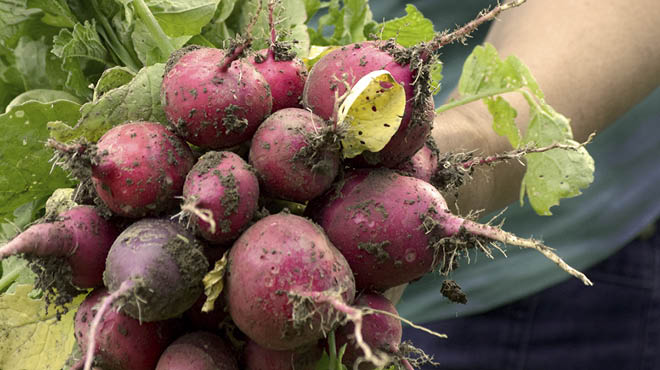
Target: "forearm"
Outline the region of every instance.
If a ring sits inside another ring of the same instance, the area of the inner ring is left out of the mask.
[[[656,45],[660,36],[660,29],[656,23],[660,16],[660,3],[654,0],[630,2],[612,1],[595,4],[581,1],[559,0],[548,1],[528,0],[525,4],[502,15],[491,29],[486,41],[495,45],[501,56],[516,55],[529,67],[545,94],[546,100],[559,112],[570,118],[576,141],[583,141],[591,132],[600,132],[657,87],[660,82],[660,48]],[[491,127],[492,119],[481,101],[445,112],[437,117],[433,135],[441,145],[441,151],[468,151],[475,150],[484,155],[499,153],[512,149],[506,139],[495,134]],[[478,170],[473,180],[461,188],[457,206],[462,213],[478,209],[491,211],[505,206],[517,198],[524,169],[520,164],[512,162]],[[518,111],[517,123],[524,133],[528,118],[526,102],[517,95],[513,94],[506,97]]]

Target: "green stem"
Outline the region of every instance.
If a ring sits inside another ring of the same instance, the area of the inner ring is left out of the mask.
[[[100,21],[101,25],[98,29],[99,33],[105,38],[110,48],[124,65],[131,69],[132,71],[137,72],[141,68],[141,64],[123,45],[118,38],[108,20],[99,12],[97,0],[92,0],[92,6],[96,15],[96,19]]]
[[[337,358],[335,338],[334,331],[330,331],[328,338],[329,356],[329,364],[328,368],[333,370],[336,369],[337,364],[336,363]]]
[[[513,88],[503,88],[496,90],[490,90],[479,93],[474,95],[470,95],[457,100],[454,100],[442,105],[436,109],[436,115],[446,111],[457,107],[463,105],[488,97],[502,94],[519,90],[519,87]]]
[[[20,267],[16,268],[4,276],[0,279],[0,292],[1,292],[5,291],[8,287],[16,281],[20,274],[25,268],[26,267],[25,265]]]
[[[134,0],[134,8],[138,17],[142,20],[149,31],[153,39],[163,54],[168,56],[176,50],[170,40],[158,23],[156,19],[143,0]]]

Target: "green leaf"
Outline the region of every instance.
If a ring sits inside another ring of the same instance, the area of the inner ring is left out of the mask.
[[[51,137],[61,142],[65,142],[84,137],[91,142],[95,142],[107,131],[111,128],[129,121],[136,121],[141,120],[166,123],[166,118],[160,103],[160,87],[165,67],[164,63],[142,68],[129,83],[106,92],[98,100],[84,104],[81,109],[82,116],[74,127],[66,122],[49,122],[48,127],[51,131]]]
[[[109,64],[109,54],[97,32],[95,22],[91,22],[85,21],[84,25],[79,23],[74,26],[73,31],[66,29],[62,29],[58,35],[54,39],[54,44],[52,49],[52,53],[63,59],[68,58],[84,58],[93,60],[103,64]]]
[[[543,94],[527,67],[516,56],[510,56],[504,60],[500,59],[498,53],[492,45],[477,46],[465,62],[458,87],[461,97],[436,109],[437,113],[477,100],[483,100],[493,117],[493,128],[495,132],[506,137],[514,148],[540,148],[552,145],[564,145],[573,149],[556,148],[545,152],[526,154],[527,168],[522,184],[520,198],[521,204],[526,194],[534,210],[540,215],[551,215],[550,208],[559,204],[561,199],[576,196],[593,181],[594,165],[593,160],[584,147],[573,141],[573,137],[568,119],[556,111],[545,102]],[[530,108],[530,120],[526,134],[523,138],[515,122],[517,111],[500,95],[512,92],[522,93]]]
[[[309,36],[306,31],[305,21],[307,17],[304,3],[298,0],[283,0],[275,8],[274,13],[274,17],[276,21],[276,29],[278,33],[278,40],[285,41],[296,41],[294,48],[298,55],[304,56],[310,45]],[[235,7],[233,12],[226,22],[226,24],[233,33],[244,34],[248,25],[253,19],[256,12],[259,8],[259,2],[262,3],[261,10],[251,34],[254,39],[252,46],[255,49],[261,49],[265,48],[269,45],[270,35],[270,28],[268,20],[268,0],[245,0],[242,5]]]
[[[41,11],[37,9],[27,9],[27,4],[26,0],[0,0],[0,43],[12,49],[17,40],[24,34],[23,26],[25,22],[39,17]]]
[[[59,370],[63,367],[75,344],[75,338],[73,334],[73,322],[76,309],[82,301],[82,296],[75,299],[73,303],[68,306],[69,310],[59,321],[56,317],[56,311],[52,306],[46,315],[43,301],[29,298],[34,286],[27,284],[17,285],[15,293],[0,296],[0,358],[0,369],[9,370],[37,369],[44,370]]]
[[[368,25],[372,23],[372,14],[369,8],[367,0],[351,0],[341,3],[337,0],[331,0],[328,5],[328,12],[319,18],[317,30],[309,29],[312,44],[324,46],[335,45],[342,45],[365,40],[364,28]],[[323,32],[327,29],[332,29],[334,33],[329,37],[325,37]]]
[[[46,122],[57,120],[69,123],[75,123],[80,116],[80,104],[67,100],[58,100],[48,103],[30,101],[15,107],[0,116],[0,125],[4,133],[0,137],[0,220],[11,219],[14,209],[23,204],[50,195],[56,188],[72,186],[72,182],[61,169],[55,168],[51,171],[52,165],[49,161],[53,154],[51,150],[43,146],[49,135]]]
[[[0,298],[3,294],[14,293],[17,285],[24,284],[34,284],[36,275],[31,270],[28,266],[28,261],[22,258],[15,256],[11,256],[0,261],[0,266],[2,267],[0,275]]]
[[[36,101],[46,103],[58,100],[68,100],[80,104],[83,102],[77,97],[62,90],[38,89],[32,89],[18,95],[6,106],[6,111],[8,111],[14,107],[25,103],[29,101]]]
[[[102,95],[111,90],[122,86],[130,82],[136,75],[129,68],[117,66],[105,70],[97,82],[94,89],[94,95],[93,100],[95,101],[99,99]]]
[[[147,0],[145,2],[160,25],[165,33],[171,37],[190,36],[200,34],[203,26],[207,24],[213,17],[221,0]]]
[[[504,99],[500,96],[492,97],[485,98],[485,102],[493,118],[493,128],[498,135],[505,136],[515,149],[520,145],[521,138],[519,131],[515,123],[515,119],[517,115],[517,111]]]
[[[539,147],[560,143],[580,148],[573,150],[554,149],[539,153],[530,153],[525,156],[527,161],[527,170],[522,182],[520,198],[521,204],[526,193],[532,207],[539,215],[551,215],[550,208],[559,204],[560,199],[572,197],[581,194],[580,190],[589,186],[594,181],[594,161],[584,147],[579,147],[578,143],[572,140],[572,135],[568,119],[548,106],[542,106],[532,101],[530,99],[531,117],[527,132],[523,140],[524,144]]]
[[[39,8],[45,13],[41,20],[45,23],[54,26],[64,28],[72,28],[78,22],[65,0],[27,0],[27,8]]]
[[[424,17],[414,5],[408,4],[405,10],[408,15],[387,21],[382,24],[382,31],[380,38],[384,40],[395,38],[397,43],[405,47],[410,47],[422,42],[430,41],[435,35],[434,27],[432,21]]]
[[[167,53],[162,51],[156,43],[150,32],[143,23],[137,23],[134,31],[132,34],[132,39],[138,57],[144,65],[152,65],[158,63],[165,63],[169,57]],[[190,40],[191,36],[183,36],[169,39],[174,49],[178,49],[185,45]]]

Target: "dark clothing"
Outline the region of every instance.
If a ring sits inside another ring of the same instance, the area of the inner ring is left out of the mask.
[[[440,366],[422,369],[519,370],[589,370],[651,370],[660,368],[659,350],[660,344],[660,231],[660,223],[656,223],[655,233],[649,237],[637,238],[611,257],[586,271],[595,286],[587,288],[578,279],[571,279],[526,298],[485,313],[457,319],[434,321],[423,326],[448,335],[448,339],[440,339],[409,327],[404,329],[404,339],[412,340],[414,345],[433,355]]]

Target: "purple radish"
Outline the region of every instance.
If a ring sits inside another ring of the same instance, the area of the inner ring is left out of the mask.
[[[188,145],[163,125],[152,122],[133,122],[114,127],[105,133],[98,142],[95,158],[92,162],[92,180],[99,196],[111,211],[121,216],[132,218],[137,218],[158,214],[176,205],[175,196],[180,195],[186,175],[194,163],[194,157]]]
[[[182,208],[184,212],[192,213],[192,220],[202,238],[212,243],[224,245],[235,240],[252,219],[258,208],[259,184],[256,175],[247,163],[235,153],[229,152],[211,152],[204,154],[187,175],[183,190],[183,195],[186,200]]]
[[[110,294],[102,300],[101,305],[91,324],[87,349],[94,348],[102,315],[117,301],[121,302],[121,312],[142,322],[153,322],[178,317],[193,305],[203,291],[202,279],[208,270],[209,265],[204,255],[202,246],[187,230],[177,223],[163,219],[141,219],[128,227],[119,235],[108,253],[104,275],[104,282]],[[93,358],[93,351],[88,350],[84,368],[88,370]]]
[[[271,111],[273,102],[268,84],[264,78],[249,62],[238,59],[243,48],[239,47],[229,52],[213,48],[203,48],[194,46],[182,49],[172,55],[168,63],[161,87],[161,102],[168,120],[187,141],[204,149],[219,149],[228,148],[249,140],[259,125]]]
[[[338,172],[341,161],[341,155],[337,144],[325,144],[323,134],[327,129],[324,121],[314,114],[306,110],[298,108],[287,108],[276,112],[265,120],[254,135],[250,149],[249,158],[250,163],[257,171],[262,191],[274,197],[297,202],[304,202],[312,199],[320,195],[330,187]]]

